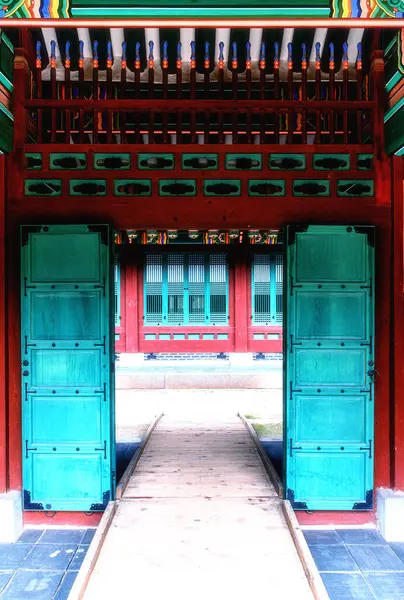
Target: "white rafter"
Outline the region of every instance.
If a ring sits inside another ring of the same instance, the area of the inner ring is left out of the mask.
[[[288,52],[288,44],[293,41],[294,32],[294,28],[285,28],[283,34],[281,47],[280,54],[280,72],[287,72]]]
[[[44,38],[44,42],[48,56],[50,56],[51,41],[55,41],[56,43],[55,49],[56,61],[57,64],[61,63],[61,55],[59,47],[55,28],[42,28],[42,33]]]
[[[149,54],[149,41],[154,41],[154,48],[153,52],[155,61],[155,70],[160,69],[160,32],[158,28],[146,28],[145,31],[146,55],[147,58]]]
[[[254,67],[259,64],[260,54],[262,40],[263,28],[251,28],[250,30],[249,41],[251,45],[251,60]]]
[[[180,28],[180,41],[182,45],[182,57],[183,65],[188,65],[190,61],[191,51],[191,42],[195,41],[195,28]]]
[[[115,68],[116,64],[120,67],[120,64],[122,52],[122,44],[124,41],[124,28],[111,28],[110,31],[111,40],[113,57],[113,64]]]
[[[316,52],[316,45],[319,41],[320,45],[320,58],[323,52],[326,38],[328,30],[327,28],[316,28],[315,33],[311,50],[309,62],[309,68],[315,68]]]
[[[84,60],[88,59],[92,60],[93,56],[91,41],[89,29],[87,28],[77,28],[77,32],[79,40],[83,42],[83,48]]]
[[[349,66],[354,66],[356,62],[357,54],[357,45],[362,41],[364,32],[363,28],[354,29],[350,29],[348,36],[347,42],[348,46],[348,60]]]
[[[219,56],[219,43],[222,42],[224,43],[224,52],[225,66],[227,66],[229,57],[230,49],[230,34],[231,32],[230,28],[217,28],[215,31],[215,41],[214,56],[215,66],[216,68]]]

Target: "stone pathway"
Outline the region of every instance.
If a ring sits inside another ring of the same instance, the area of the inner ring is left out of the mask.
[[[70,591],[95,532],[95,528],[87,529],[26,529],[16,544],[0,544],[0,600],[67,600]]]
[[[118,508],[85,595],[85,600],[115,597],[129,598],[140,593],[151,600],[163,597],[181,599],[231,598],[237,600],[270,593],[271,597],[296,598],[300,600],[312,600],[312,594],[283,516],[281,506],[247,431],[239,419],[231,413],[219,419],[217,415],[185,415],[166,415],[156,428]]]
[[[331,600],[404,600],[404,543],[387,543],[378,531],[371,529],[350,529],[322,530],[315,529],[304,531],[305,537]]]

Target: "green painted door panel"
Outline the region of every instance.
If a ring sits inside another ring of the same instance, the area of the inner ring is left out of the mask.
[[[318,347],[312,348],[300,348],[294,352],[294,368],[291,373],[297,386],[310,387],[315,387],[321,390],[324,387],[328,388],[337,386],[341,389],[345,387],[362,387],[366,385],[366,349],[348,349],[344,348],[330,349],[323,349]]]
[[[102,248],[100,248],[99,233],[89,234],[87,238],[84,234],[80,235],[67,233],[63,236],[53,233],[54,227],[52,227],[52,232],[48,230],[46,238],[42,239],[40,235],[31,234],[32,240],[32,249],[27,267],[27,277],[32,284],[43,284],[47,283],[60,285],[64,283],[102,283],[101,271],[102,265]]]
[[[317,291],[295,292],[299,296],[296,306],[297,311],[296,318],[296,340],[305,339],[322,339],[327,340],[331,339],[356,340],[362,341],[366,339],[367,330],[367,300],[365,292],[352,294],[353,293],[337,290],[330,290],[327,294]],[[306,316],[311,315],[309,320]]]
[[[287,292],[285,296],[286,319],[285,344],[285,462],[286,494],[295,509],[314,510],[367,510],[373,507],[373,442],[374,396],[372,377],[374,365],[374,231],[373,227],[309,226],[305,227],[289,227],[287,234]]]
[[[344,227],[341,233],[339,226],[329,226],[330,231],[322,236],[310,233],[304,234],[296,234],[296,267],[295,284],[308,283],[313,283],[317,285],[323,283],[335,283],[341,286],[350,283],[366,283],[369,276],[367,265],[367,247],[366,236],[360,236],[350,235]]]
[[[114,335],[113,318],[114,313],[112,239],[109,227],[105,225],[22,226],[21,242],[22,278],[21,292],[22,320],[22,388],[24,509],[29,510],[64,511],[102,511],[113,496],[115,483],[114,384],[112,369]]]
[[[37,315],[31,325],[31,334],[33,339],[44,340],[50,339],[59,341],[77,338],[87,340],[100,339],[102,327],[101,318],[103,297],[100,291],[79,290],[71,291],[61,291],[57,293],[52,290],[44,292],[31,292],[30,297],[30,304],[31,314]]]
[[[30,456],[26,461],[26,467],[32,474],[32,480],[35,484],[35,496],[30,498],[32,504],[37,504],[39,499],[44,502],[43,510],[64,510],[53,507],[66,506],[66,489],[68,493],[70,510],[80,510],[81,506],[91,506],[93,511],[103,510],[103,506],[109,497],[102,484],[103,480],[108,478],[109,472],[104,464],[105,460],[102,453],[87,452],[64,453],[58,456],[56,452],[52,454],[45,452],[30,452]],[[28,499],[28,492],[24,495]],[[99,502],[103,496],[105,500]]]
[[[35,446],[39,444],[45,447],[50,444],[49,440],[60,449],[60,445],[67,446],[77,443],[90,445],[90,451],[94,445],[102,445],[102,409],[100,396],[68,395],[62,393],[58,395],[57,400],[52,396],[36,393],[32,398],[32,442]],[[61,414],[64,415],[62,427],[54,427]],[[81,421],[86,423],[86,428],[78,428],[77,423]]]
[[[56,347],[55,349],[32,350],[29,352],[30,356],[31,372],[31,382],[34,387],[39,388],[56,387],[69,389],[71,386],[71,375],[74,371],[75,377],[75,385],[81,387],[101,387],[102,371],[102,356],[98,349],[83,349],[79,352],[72,352],[68,349],[61,349]]]
[[[336,444],[336,448],[340,449],[340,443],[345,443],[365,444],[369,434],[367,427],[367,421],[369,406],[368,398],[363,394],[357,394],[345,393],[337,402],[335,396],[328,394],[296,394],[292,407],[294,414],[294,420],[291,430],[296,444],[304,443],[317,446],[322,443]]]
[[[372,478],[368,476],[368,465],[369,459],[367,453],[350,451],[336,452],[318,451],[295,451],[294,464],[290,471],[295,472],[295,480],[296,484],[293,493],[289,493],[289,498],[293,503],[295,509],[307,509],[309,503],[313,510],[329,510],[333,505],[340,510],[353,510],[369,509],[372,501]],[[364,490],[370,491],[363,496]]]

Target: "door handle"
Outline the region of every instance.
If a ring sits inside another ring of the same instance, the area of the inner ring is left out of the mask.
[[[380,376],[379,372],[375,369],[371,369],[367,371],[367,375],[368,375],[372,383],[373,383],[377,382],[380,378]]]

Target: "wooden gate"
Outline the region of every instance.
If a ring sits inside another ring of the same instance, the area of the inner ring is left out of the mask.
[[[284,337],[286,367],[284,387],[285,401],[285,460],[287,497],[295,509],[324,510],[364,510],[373,508],[373,436],[374,402],[373,384],[374,376],[374,228],[347,226],[290,226],[287,233],[287,292],[285,296],[287,320]]]
[[[21,240],[22,268],[22,368],[23,466],[24,510],[60,511],[65,510],[101,511],[113,496],[115,481],[114,413],[112,365],[113,355],[113,323],[111,239],[109,227],[105,225],[45,226],[23,226]]]

